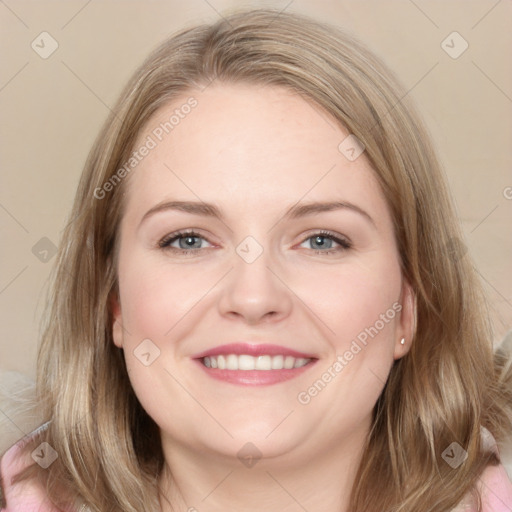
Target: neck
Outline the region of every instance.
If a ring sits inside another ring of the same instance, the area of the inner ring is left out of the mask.
[[[274,457],[248,460],[244,464],[236,457],[223,456],[216,453],[175,444],[162,436],[166,466],[160,480],[162,512],[217,512],[227,510],[242,510],[246,512],[295,512],[300,511],[331,512],[348,512],[349,501],[356,471],[359,466],[367,433],[360,429],[338,442],[335,448],[320,452],[312,450],[314,455],[302,446],[291,452]]]

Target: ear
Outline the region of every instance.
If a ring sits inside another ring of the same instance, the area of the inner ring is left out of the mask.
[[[396,333],[397,338],[395,342],[394,355],[394,360],[399,359],[405,355],[411,348],[416,329],[417,314],[416,307],[416,297],[412,287],[405,278],[403,280],[400,301],[402,308],[400,312],[400,318],[397,326]],[[405,340],[404,344],[400,343],[403,338]]]
[[[109,298],[109,304],[112,317],[112,329],[113,341],[115,345],[119,348],[123,348],[123,335],[122,320],[121,307],[117,292],[113,291]]]

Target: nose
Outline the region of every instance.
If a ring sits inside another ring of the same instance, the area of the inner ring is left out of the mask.
[[[218,303],[219,312],[223,316],[233,319],[242,319],[248,324],[253,325],[263,322],[278,322],[289,316],[292,308],[292,297],[293,293],[287,286],[284,280],[279,274],[278,266],[268,257],[265,250],[255,261],[250,262],[246,261],[235,252],[233,256],[233,262],[234,268],[229,272],[224,281],[224,287]]]

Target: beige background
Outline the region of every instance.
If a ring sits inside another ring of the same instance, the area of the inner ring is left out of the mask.
[[[85,158],[94,138],[125,81],[150,50],[176,29],[199,22],[212,22],[235,6],[269,6],[308,14],[341,26],[359,37],[394,69],[419,105],[438,146],[465,233],[465,243],[483,279],[493,307],[497,339],[512,327],[512,189],[511,156],[512,67],[510,63],[512,2],[491,0],[437,1],[418,0],[370,1],[315,1],[237,2],[217,0],[170,1],[26,1],[4,0],[0,2],[2,65],[0,78],[1,138],[0,222],[2,237],[0,276],[0,301],[2,336],[0,344],[0,370],[18,371],[31,378],[34,374],[39,322],[48,274],[54,258],[44,263],[31,250],[44,236],[57,246]],[[470,44],[461,56],[453,60],[440,45],[455,30]],[[44,30],[58,42],[58,50],[44,60],[30,46]]]

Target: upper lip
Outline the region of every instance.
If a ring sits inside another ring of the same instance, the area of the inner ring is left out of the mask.
[[[222,345],[206,350],[194,356],[194,358],[200,359],[206,357],[231,354],[256,356],[265,355],[277,355],[292,356],[296,358],[305,358],[316,359],[315,356],[285,347],[272,344],[261,344],[246,342],[237,342]]]

